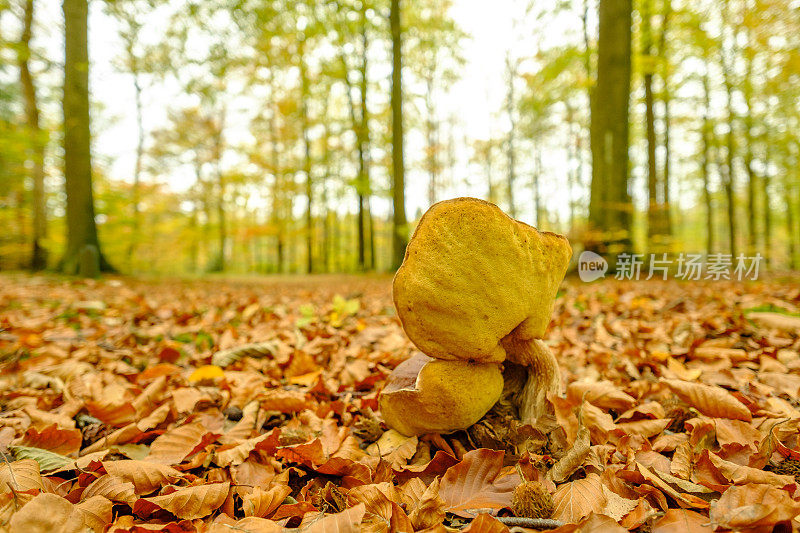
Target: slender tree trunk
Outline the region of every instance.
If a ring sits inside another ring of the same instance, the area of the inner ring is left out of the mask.
[[[514,199],[514,184],[516,177],[515,147],[516,119],[515,107],[516,103],[514,87],[517,72],[510,56],[510,52],[507,52],[506,56],[507,78],[507,83],[506,112],[508,116],[510,127],[506,143],[507,175],[508,201],[509,214],[512,218],[516,218],[516,211]]]
[[[33,231],[31,265],[31,270],[41,270],[47,266],[47,251],[44,246],[43,242],[47,235],[47,221],[46,214],[44,158],[46,145],[43,132],[40,125],[40,115],[34,80],[29,67],[30,55],[30,43],[32,36],[32,29],[34,14],[34,0],[26,0],[24,4],[23,27],[18,50],[18,58],[20,81],[25,104],[25,110],[27,126],[32,140],[32,154],[31,158],[32,166],[33,196]]]
[[[218,262],[214,265],[214,269],[220,271],[224,271],[226,267],[227,229],[227,222],[225,204],[225,198],[227,190],[226,179],[221,167],[221,163],[223,146],[223,133],[226,113],[224,109],[220,112],[220,118],[215,132],[214,147],[214,160],[217,182],[217,199],[216,204],[217,208],[218,228],[219,255]]]
[[[772,218],[770,202],[770,188],[771,184],[770,169],[770,160],[771,156],[769,139],[766,138],[764,144],[765,148],[764,161],[764,171],[762,175],[762,208],[764,235],[763,243],[765,262],[768,267],[772,264]],[[767,124],[766,131],[770,130]]]
[[[96,228],[92,184],[92,170],[90,146],[89,83],[88,31],[88,0],[62,0],[65,24],[65,67],[63,104],[64,126],[64,170],[66,194],[67,245],[64,256],[60,262],[60,268],[67,274],[85,274],[98,270],[89,264],[96,263],[100,270],[113,271],[101,251]]]
[[[403,102],[402,79],[402,36],[400,16],[400,0],[391,0],[390,23],[392,42],[391,110],[392,116],[392,195],[393,199],[392,258],[392,267],[396,269],[402,263],[407,243],[407,225],[405,209],[403,120],[402,106]]]
[[[269,126],[270,163],[273,176],[272,191],[271,190],[272,202],[271,223],[275,229],[276,235],[275,243],[276,271],[281,274],[284,270],[284,219],[282,215],[283,199],[283,188],[280,155],[278,147],[278,108],[273,74],[269,74],[268,83],[271,101],[271,106]]]
[[[306,271],[311,274],[314,270],[313,251],[313,195],[311,169],[311,145],[309,135],[309,123],[307,102],[309,98],[309,86],[305,53],[305,38],[301,37],[299,44],[299,67],[301,83],[301,100],[300,104],[301,124],[304,148],[303,165],[303,171],[305,175],[305,190],[307,201],[305,221],[306,245]]]
[[[144,144],[145,134],[143,126],[143,118],[142,91],[138,71],[133,71],[134,81],[137,131],[137,143],[132,192],[132,201],[133,209],[131,241],[127,253],[127,260],[128,268],[132,270],[133,260],[136,254],[136,249],[140,240],[141,224],[141,214],[140,209],[141,195],[140,186],[143,162]]]
[[[323,121],[322,154],[322,158],[321,165],[323,170],[323,174],[321,182],[322,195],[321,202],[323,229],[321,252],[321,262],[323,271],[328,272],[331,266],[329,261],[330,217],[328,202],[328,184],[330,173],[329,163],[330,153],[329,143],[330,131],[328,119]],[[329,96],[325,96],[322,116],[327,118],[329,107]]]
[[[730,252],[735,259],[737,253],[736,214],[734,187],[735,178],[734,159],[734,130],[736,119],[735,111],[733,105],[733,82],[731,78],[734,60],[736,56],[735,44],[737,32],[732,29],[733,35],[730,50],[726,53],[724,43],[720,54],[722,62],[723,78],[726,91],[726,106],[728,117],[728,131],[726,137],[726,153],[724,177],[724,186],[726,197],[726,207]],[[725,2],[723,18],[726,24],[730,22],[729,9],[729,3]],[[726,59],[728,52],[731,57]]]
[[[361,2],[361,20],[362,56],[360,84],[361,113],[360,117],[361,121],[360,128],[362,135],[363,146],[362,155],[362,168],[363,200],[360,204],[362,210],[360,214],[362,232],[366,223],[363,217],[367,217],[366,224],[368,226],[369,268],[375,270],[375,238],[373,230],[373,223],[371,209],[370,150],[369,113],[367,104],[368,88],[368,52],[369,46],[366,8],[366,2]]]
[[[652,249],[656,242],[660,240],[661,230],[659,226],[660,218],[660,205],[657,193],[659,179],[657,174],[656,151],[656,142],[653,86],[654,69],[652,51],[652,41],[651,0],[643,0],[641,11],[641,32],[643,64],[644,71],[643,82],[645,94],[645,126],[646,136],[648,199],[647,217],[648,225],[648,249]]]
[[[433,99],[433,74],[431,73],[426,81],[427,90],[425,95],[426,113],[425,127],[427,142],[427,164],[429,176],[428,193],[428,202],[430,206],[436,203],[437,192],[438,160],[438,143],[437,126],[435,120],[435,107]]]
[[[618,251],[630,250],[632,237],[630,230],[633,207],[628,187],[629,104],[631,71],[631,32],[632,0],[602,0],[599,4],[599,29],[597,81],[591,95],[591,119],[592,177],[589,219],[593,229],[601,232],[597,246],[605,252],[612,243]]]
[[[541,152],[538,146],[534,146],[534,150],[535,158],[534,157],[535,168],[532,177],[532,187],[535,225],[539,230],[543,229],[542,222],[541,197],[540,192],[540,180],[542,163],[541,160]]]
[[[753,63],[753,57],[749,50],[745,50],[746,62],[745,78],[743,82],[743,93],[747,110],[744,119],[744,134],[745,150],[744,161],[747,178],[748,202],[748,216],[747,220],[748,230],[748,255],[753,256],[757,248],[756,211],[757,179],[753,165],[754,156],[753,151],[753,137],[752,133],[753,125],[752,107],[753,83],[752,73]],[[748,34],[748,47],[750,40]]]
[[[710,188],[710,182],[711,138],[713,134],[710,115],[711,115],[710,100],[710,86],[707,67],[703,76],[704,102],[704,112],[702,128],[702,171],[704,199],[706,211],[706,252],[709,254],[713,252],[715,245],[714,239],[713,210],[712,196]]]
[[[662,82],[663,126],[664,127],[663,142],[664,152],[663,173],[661,177],[661,216],[660,226],[665,239],[669,242],[673,232],[670,204],[671,158],[670,126],[671,122],[670,105],[671,101],[669,68],[669,61],[667,53],[667,35],[672,11],[671,0],[663,0],[662,20],[658,48],[658,55],[662,60],[661,78]]]

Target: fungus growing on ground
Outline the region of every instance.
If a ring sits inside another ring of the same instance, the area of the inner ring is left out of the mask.
[[[381,411],[388,425],[405,434],[456,431],[477,422],[500,397],[494,377],[500,372],[497,363],[503,363],[507,389],[510,381],[524,383],[514,395],[514,404],[523,423],[533,423],[546,412],[546,393],[560,391],[560,377],[556,359],[542,339],[549,323],[557,291],[571,256],[571,247],[565,237],[537,229],[510,218],[493,204],[473,198],[459,198],[434,204],[423,216],[407,248],[404,260],[393,281],[393,295],[396,309],[406,334],[423,353],[437,360],[415,365],[420,369],[416,379],[407,377],[411,366],[400,365],[390,377],[380,400]],[[441,383],[456,378],[452,387],[439,386],[450,394],[447,401],[470,407],[461,411],[430,407],[440,401],[439,392],[422,390],[435,374]],[[455,394],[461,401],[452,401]]]

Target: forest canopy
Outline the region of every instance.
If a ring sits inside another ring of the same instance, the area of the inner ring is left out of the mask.
[[[310,1],[260,0],[165,2],[138,0],[3,0],[0,4],[0,220],[0,268],[54,268],[76,271],[82,246],[95,247],[99,268],[134,273],[389,271],[400,263],[406,240],[422,212],[438,200],[471,195],[496,203],[512,216],[543,229],[561,232],[590,249],[663,253],[690,252],[761,256],[772,269],[797,268],[800,261],[800,111],[797,106],[800,75],[797,5],[792,0],[688,1],[682,0],[503,2],[488,16],[470,2],[362,0]]]

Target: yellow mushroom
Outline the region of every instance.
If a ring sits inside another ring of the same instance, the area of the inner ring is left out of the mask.
[[[541,340],[549,323],[557,291],[566,271],[572,251],[567,238],[557,234],[544,232],[509,217],[493,204],[473,198],[458,198],[434,204],[423,216],[407,248],[403,264],[397,272],[393,284],[394,302],[403,327],[410,339],[423,353],[440,360],[470,362],[477,369],[479,364],[509,362],[527,369],[527,381],[517,397],[519,416],[524,423],[532,423],[545,412],[547,392],[560,390],[560,377],[555,357]]]
[[[468,427],[478,421],[501,396],[504,382],[499,363],[472,363],[465,361],[453,361],[437,360],[419,353],[397,366],[380,395],[380,410],[388,426],[407,436],[429,433],[448,433]]]

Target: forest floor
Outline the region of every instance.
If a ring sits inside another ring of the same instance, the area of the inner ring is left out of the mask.
[[[755,282],[602,281],[588,284],[568,278],[558,296],[547,340],[560,362],[565,395],[551,398],[558,427],[547,436],[522,426],[482,421],[481,430],[407,438],[385,428],[376,401],[389,372],[414,351],[393,311],[390,277],[329,276],[195,280],[112,278],[90,281],[53,277],[0,274],[0,531],[267,531],[291,527],[306,531],[508,531],[515,521],[503,519],[524,508],[521,474],[548,493],[526,507],[553,507],[551,518],[563,523],[556,531],[610,531],[695,532],[717,530],[771,531],[778,523],[796,530],[800,513],[800,278],[788,276]],[[562,476],[546,476],[558,461]]]

